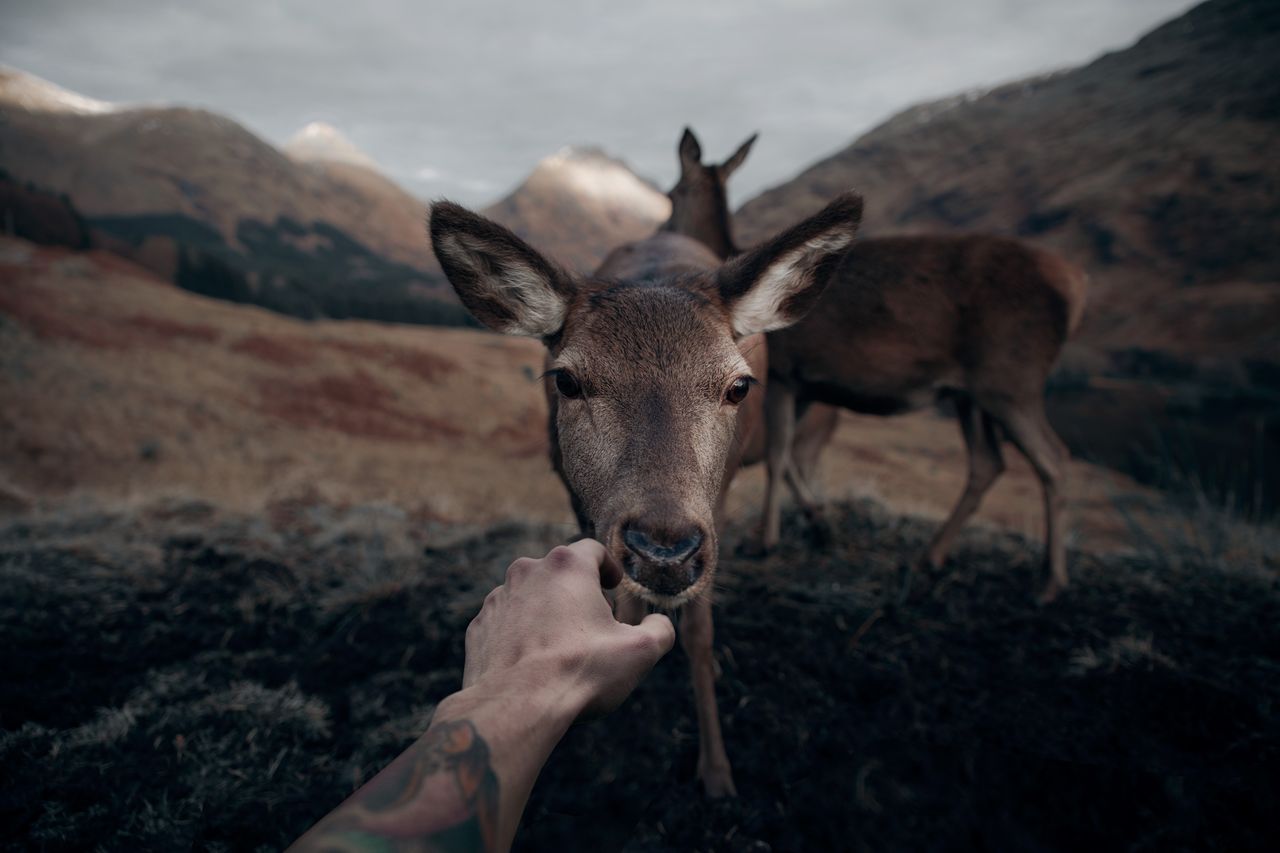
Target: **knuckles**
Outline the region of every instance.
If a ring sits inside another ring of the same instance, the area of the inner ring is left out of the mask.
[[[575,551],[564,545],[553,548],[543,559],[537,559],[525,557],[516,560],[508,567],[505,581],[509,584],[523,580],[541,568],[546,568],[556,572],[565,572],[569,570],[582,568],[586,563]]]
[[[514,561],[508,568],[506,575],[506,579],[508,583],[527,577],[537,566],[539,561],[532,558],[523,557]]]
[[[640,631],[632,632],[630,640],[633,648],[636,652],[640,653],[646,657],[658,657],[661,652],[661,646],[658,639],[649,633]]]
[[[545,561],[550,568],[558,571],[573,568],[579,562],[577,556],[574,551],[564,545],[553,548],[546,556]]]

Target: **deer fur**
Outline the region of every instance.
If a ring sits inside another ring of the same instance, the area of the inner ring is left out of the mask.
[[[1053,253],[1009,239],[976,235],[887,238],[859,241],[834,268],[819,307],[798,323],[767,335],[770,363],[766,418],[768,481],[760,544],[767,551],[779,541],[780,479],[792,473],[791,443],[797,410],[819,402],[865,413],[888,415],[932,405],[941,393],[953,398],[969,457],[969,476],[965,490],[921,560],[940,568],[956,536],[1004,468],[1000,439],[1007,436],[1030,461],[1041,481],[1046,519],[1045,580],[1038,599],[1047,604],[1067,586],[1063,490],[1070,455],[1044,415],[1045,382],[1066,340],[1079,323],[1086,299],[1085,273]],[[820,508],[800,480],[800,502],[809,518],[823,525]]]

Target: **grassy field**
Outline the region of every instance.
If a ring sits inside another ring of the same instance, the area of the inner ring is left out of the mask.
[[[790,518],[783,548],[767,561],[726,560],[717,594],[718,691],[740,798],[709,804],[695,781],[696,729],[685,661],[677,649],[617,714],[573,728],[546,768],[527,810],[518,845],[529,850],[1266,849],[1277,835],[1273,782],[1280,777],[1280,598],[1273,530],[1225,553],[1159,539],[1126,555],[1072,554],[1075,585],[1047,610],[1031,605],[1038,561],[1034,547],[1016,535],[974,530],[945,570],[920,579],[904,607],[888,607],[885,596],[932,528],[866,500],[838,507],[838,544],[817,554]],[[425,729],[436,701],[458,687],[464,627],[515,555],[540,553],[564,534],[561,527],[460,528],[418,523],[389,505],[300,505],[268,515],[230,516],[203,502],[165,501],[124,513],[79,509],[13,519],[0,527],[1,839],[12,849],[275,849],[301,832]]]

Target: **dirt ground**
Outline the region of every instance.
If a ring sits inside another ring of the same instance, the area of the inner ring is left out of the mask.
[[[1280,588],[1272,536],[1229,554],[1148,548],[1110,557],[1073,552],[1074,586],[1046,610],[1031,605],[1038,558],[1018,535],[972,530],[945,571],[920,579],[905,607],[884,605],[901,567],[923,546],[932,525],[863,500],[838,507],[838,544],[815,553],[792,518],[780,552],[761,563],[728,557],[717,590],[718,693],[740,798],[714,804],[703,799],[694,776],[696,729],[684,655],[673,651],[618,713],[573,728],[541,775],[517,842],[524,850],[1268,849],[1280,831],[1273,786],[1280,777]],[[502,526],[468,530],[415,521],[389,505],[281,507],[271,515],[229,516],[204,503],[168,501],[127,512],[72,511],[12,518],[0,527],[0,767],[0,841],[6,849],[275,849],[300,833],[424,730],[436,701],[458,687],[464,627],[514,555],[539,553],[563,535],[559,527]]]

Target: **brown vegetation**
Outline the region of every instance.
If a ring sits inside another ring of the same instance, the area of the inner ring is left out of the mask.
[[[1035,556],[1021,536],[971,533],[950,568],[923,578],[920,595],[898,610],[884,607],[900,568],[924,546],[932,526],[861,501],[837,508],[838,547],[820,555],[808,550],[792,517],[780,552],[763,563],[728,559],[719,580],[717,646],[725,737],[735,759],[739,798],[710,804],[695,792],[696,726],[681,653],[668,656],[619,712],[572,729],[538,780],[518,841],[518,850],[659,850],[942,849],[1269,849],[1278,829],[1270,784],[1280,770],[1280,685],[1273,668],[1280,646],[1276,543],[1247,553],[1167,547],[1126,557],[1073,553],[1079,583],[1049,610],[1027,606]],[[422,732],[437,701],[458,687],[464,627],[514,555],[540,553],[563,535],[558,526],[443,527],[382,502],[336,507],[311,498],[250,515],[227,514],[202,501],[156,500],[128,510],[61,509],[0,523],[0,666],[6,674],[0,753],[8,784],[0,805],[0,844],[54,849],[282,848]]]
[[[190,494],[241,508],[260,506],[295,491],[316,487],[324,498],[343,502],[391,499],[408,511],[472,522],[512,519],[572,523],[568,502],[545,457],[545,404],[537,378],[543,369],[538,343],[464,330],[418,329],[360,323],[304,322],[184,293],[104,253],[76,253],[6,239],[0,242],[0,309],[7,321],[0,328],[0,392],[8,404],[0,414],[0,485],[23,499],[56,501],[77,493],[114,501],[159,493]],[[873,496],[906,510],[940,518],[963,487],[963,444],[952,422],[928,412],[891,420],[844,415],[819,479],[833,499]],[[1134,494],[1156,504],[1159,499],[1121,476],[1086,465],[1076,465],[1067,498],[1083,540],[1103,549],[1123,542],[1127,534],[1110,509],[1111,494]],[[1025,532],[1033,532],[1034,473],[1012,458],[1011,471],[989,497],[978,519]],[[744,471],[729,498],[733,514],[754,513],[760,505],[763,471]]]

